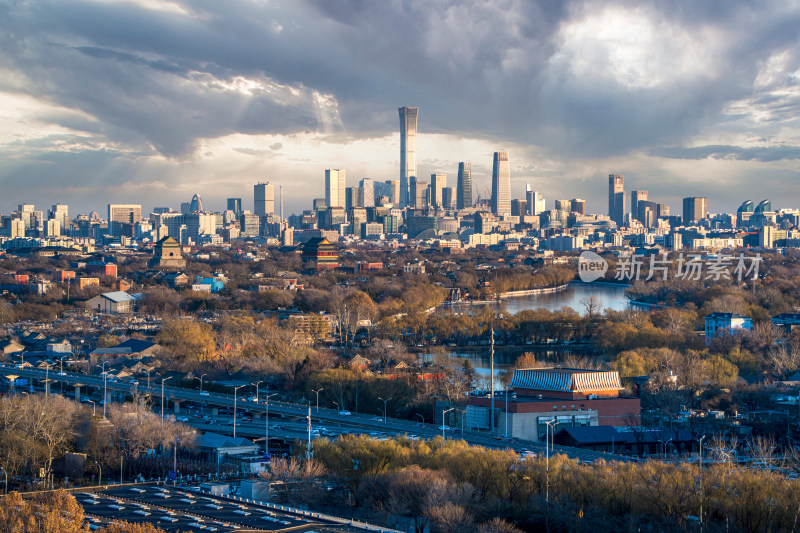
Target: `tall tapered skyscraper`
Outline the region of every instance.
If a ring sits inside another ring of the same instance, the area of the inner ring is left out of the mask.
[[[471,163],[460,162],[458,169],[457,187],[456,194],[456,208],[460,210],[472,207],[473,203],[472,193],[471,172]]]
[[[410,178],[417,178],[416,140],[418,113],[418,107],[399,107],[400,131],[400,164],[400,209],[409,205],[409,190]]]
[[[510,175],[509,156],[508,152],[495,152],[493,160],[492,187],[492,194],[491,201],[492,213],[496,215],[511,214],[510,185]]]

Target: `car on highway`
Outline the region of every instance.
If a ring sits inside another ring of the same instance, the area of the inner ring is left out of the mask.
[[[200,392],[200,395],[203,396],[208,396],[210,395],[209,392],[205,391]]]
[[[342,410],[337,413],[341,416],[351,416],[351,412],[348,410]]]
[[[382,422],[383,420],[383,418],[379,416],[376,416],[369,419],[372,421],[377,421]]]
[[[443,425],[445,426],[440,426],[437,428],[441,431],[452,431],[452,427],[451,429],[449,426]]]

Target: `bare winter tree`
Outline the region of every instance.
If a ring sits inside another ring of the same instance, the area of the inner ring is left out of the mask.
[[[598,297],[594,295],[589,295],[579,300],[584,309],[585,313],[590,320],[600,313],[602,309],[602,306]]]
[[[731,463],[734,459],[738,443],[738,439],[736,435],[725,435],[720,433],[716,433],[710,438],[707,445],[710,457],[724,463]]]

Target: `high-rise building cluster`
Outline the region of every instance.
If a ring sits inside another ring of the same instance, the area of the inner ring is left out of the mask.
[[[685,196],[680,214],[671,214],[669,205],[655,201],[647,190],[631,190],[628,204],[623,174],[608,174],[608,214],[588,213],[586,201],[580,198],[556,198],[546,202],[543,192],[526,183],[524,197],[513,197],[511,183],[511,155],[502,149],[492,153],[491,189],[475,186],[470,161],[462,161],[453,169],[436,168],[421,177],[418,167],[419,107],[400,107],[400,175],[389,179],[361,175],[348,186],[346,168],[324,168],[323,188],[308,210],[284,218],[283,187],[264,180],[254,183],[252,211],[246,209],[241,197],[227,198],[224,212],[208,211],[198,193],[176,210],[170,207],[154,207],[148,215],[139,204],[108,204],[105,220],[96,212],[71,218],[67,204],[54,204],[46,213],[31,204],[21,204],[10,215],[0,215],[0,245],[4,248],[43,246],[89,246],[93,244],[115,244],[156,243],[169,237],[184,245],[217,245],[240,239],[251,239],[285,245],[299,244],[315,238],[393,243],[407,239],[430,240],[444,247],[500,246],[510,249],[521,246],[560,252],[602,248],[657,247],[663,249],[735,247],[739,246],[800,247],[800,211],[792,209],[773,210],[770,200],[743,202],[735,214],[709,213],[708,197]]]

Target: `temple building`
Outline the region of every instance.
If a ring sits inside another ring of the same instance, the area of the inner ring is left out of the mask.
[[[149,267],[159,269],[182,269],[186,267],[186,262],[182,255],[182,250],[181,246],[174,238],[167,236],[158,241],[154,247],[154,255],[149,263]]]
[[[335,246],[325,238],[312,238],[303,245],[301,258],[310,268],[318,271],[335,268],[339,267],[339,260],[338,253]]]

